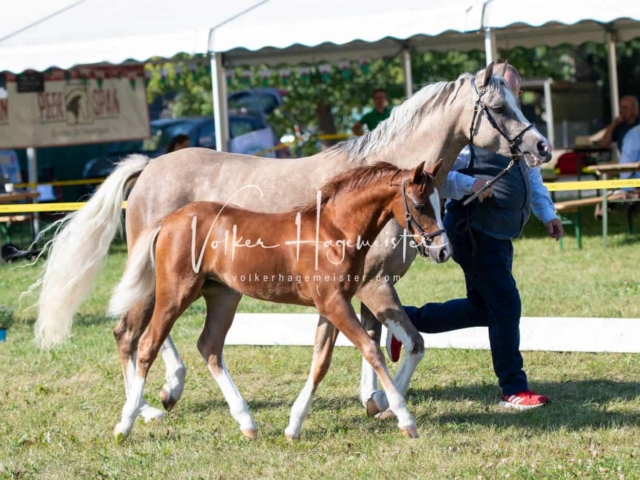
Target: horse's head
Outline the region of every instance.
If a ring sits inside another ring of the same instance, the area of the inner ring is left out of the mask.
[[[412,170],[404,171],[401,186],[401,203],[393,210],[397,221],[402,225],[413,238],[416,244],[420,245],[419,251],[421,255],[428,256],[438,263],[446,262],[451,256],[452,252],[447,235],[442,224],[440,199],[435,178],[442,163],[442,161],[425,169],[423,161],[419,166]]]
[[[550,160],[552,147],[548,140],[525,118],[520,109],[515,96],[504,77],[504,71],[499,75],[493,75],[493,62],[488,67],[472,77],[465,88],[472,99],[466,102],[466,106],[461,119],[470,143],[508,156],[512,153],[521,154],[529,166],[537,166]]]

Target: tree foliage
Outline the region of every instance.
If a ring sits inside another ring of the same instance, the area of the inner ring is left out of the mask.
[[[323,133],[346,132],[355,121],[371,104],[371,93],[378,88],[384,88],[392,104],[402,103],[404,96],[404,81],[401,59],[397,57],[375,60],[368,63],[351,63],[349,67],[341,70],[338,65],[331,65],[329,73],[320,73],[318,68],[311,69],[310,75],[301,75],[295,67],[287,78],[283,78],[275,68],[265,77],[266,67],[235,69],[227,87],[230,92],[253,87],[276,87],[287,91],[284,108],[287,115],[277,111],[269,120],[279,135],[293,131],[293,118],[306,129]],[[550,77],[556,80],[594,82],[601,85],[606,108],[604,112],[609,112],[609,77],[605,45],[588,43],[577,47],[572,46],[521,48],[498,52],[501,58],[506,58],[517,68],[524,79],[541,79]],[[212,115],[211,71],[207,58],[182,55],[167,62],[147,64],[149,101],[159,96],[173,99],[166,105],[169,116]],[[476,71],[484,66],[484,53],[480,51],[465,52],[450,51],[412,54],[412,67],[414,83],[417,87],[430,82],[453,79],[463,72]],[[620,93],[640,95],[640,40],[618,44],[618,66]]]

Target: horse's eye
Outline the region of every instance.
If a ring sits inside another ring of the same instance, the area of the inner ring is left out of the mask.
[[[499,114],[503,114],[505,109],[503,105],[499,105],[492,107],[492,109],[495,113]]]
[[[421,213],[425,213],[426,212],[426,208],[424,204],[414,204],[414,206],[417,212]]]

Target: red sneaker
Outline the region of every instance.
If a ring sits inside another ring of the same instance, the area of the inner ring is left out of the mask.
[[[512,408],[520,410],[524,410],[536,408],[544,406],[550,402],[549,398],[545,396],[539,395],[531,391],[527,390],[513,395],[502,395],[501,399],[499,403],[502,406],[508,408]]]
[[[392,362],[398,362],[400,358],[402,343],[389,331],[387,331],[386,348],[389,356]]]

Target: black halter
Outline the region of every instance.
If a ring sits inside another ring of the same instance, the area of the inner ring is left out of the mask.
[[[481,114],[484,114],[490,124],[509,144],[511,155],[511,160],[507,167],[489,181],[477,192],[463,202],[464,207],[487,190],[499,179],[508,173],[515,163],[523,158],[522,152],[518,148],[517,144],[526,131],[533,128],[533,124],[529,124],[512,139],[500,128],[487,107],[482,100],[482,96],[486,93],[486,89],[479,91],[475,83],[475,77],[470,80],[474,101],[474,111],[470,128],[470,143],[473,144],[475,134],[475,130]]]
[[[431,233],[425,232],[412,216],[409,210],[406,196],[405,183],[405,179],[403,176],[401,184],[401,191],[405,213],[406,223],[405,229],[409,232],[409,226],[412,225],[422,238],[422,243],[417,246],[417,250],[422,257],[428,257],[425,247],[425,244],[428,248],[436,237],[441,235],[446,232],[444,229],[440,229]]]

